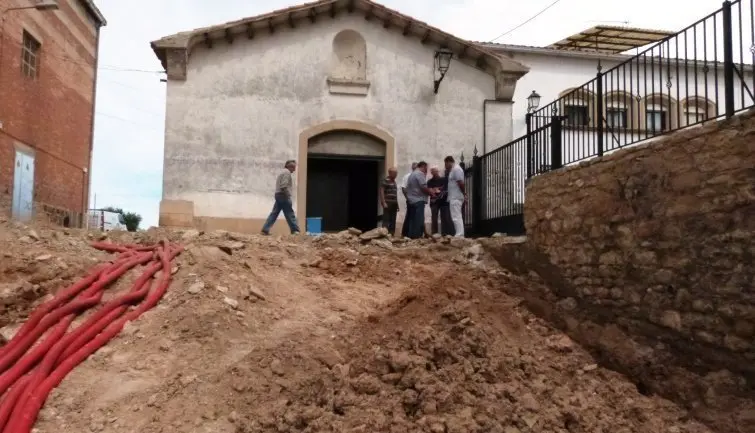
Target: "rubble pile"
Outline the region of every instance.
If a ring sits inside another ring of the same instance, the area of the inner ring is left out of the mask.
[[[501,269],[477,241],[439,237],[412,241],[392,238],[381,228],[365,233],[352,229],[334,235],[269,237],[214,231],[152,229],[136,233],[100,233],[0,222],[0,334],[10,338],[31,308],[109,256],[88,246],[92,240],[150,244],[163,239],[182,244],[187,250],[175,260],[174,281],[159,306],[128,325],[118,337],[75,369],[48,400],[35,427],[38,433],[123,432],[231,433],[274,432],[416,432],[443,433],[470,432],[513,433],[544,432],[710,432],[668,401],[641,395],[632,383],[615,373],[600,368],[584,350],[522,308],[519,300],[503,294],[505,286],[532,284]]]

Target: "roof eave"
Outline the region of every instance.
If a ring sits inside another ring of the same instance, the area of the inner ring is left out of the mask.
[[[289,14],[330,6],[338,7],[341,2],[337,0],[321,0],[265,14],[234,21],[214,26],[201,28],[164,37],[150,43],[153,50],[165,68],[166,64],[166,50],[178,48],[190,51],[199,40],[204,38],[206,34],[232,29],[245,27],[253,23],[272,19],[280,16],[285,13]],[[516,75],[522,76],[529,71],[529,67],[515,60],[498,53],[478,44],[451,35],[426,23],[400,13],[370,0],[356,0],[357,5],[352,4],[352,8],[358,5],[373,13],[379,11],[403,22],[408,21],[425,28],[427,32],[433,32],[444,36],[447,42],[452,42],[456,45],[462,47],[462,51],[474,50],[487,61],[491,62],[503,71]]]
[[[606,60],[624,60],[633,56],[626,54],[614,54],[595,52],[591,52],[575,50],[562,50],[550,48],[538,47],[531,47],[514,45],[496,44],[480,43],[480,45],[494,52],[507,52],[525,53],[582,58],[596,58]]]
[[[95,16],[99,23],[99,27],[103,27],[107,25],[107,21],[102,13],[96,5],[94,0],[84,0],[85,5],[87,6],[91,13]]]

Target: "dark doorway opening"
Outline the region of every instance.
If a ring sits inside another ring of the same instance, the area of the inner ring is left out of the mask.
[[[324,232],[334,232],[353,227],[365,231],[377,228],[378,204],[378,181],[383,159],[337,156],[313,155],[308,158],[307,169],[307,217],[322,217],[322,227]]]

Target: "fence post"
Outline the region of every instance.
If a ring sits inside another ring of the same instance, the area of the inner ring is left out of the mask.
[[[551,121],[551,147],[550,151],[551,155],[551,160],[550,169],[553,170],[558,169],[563,167],[562,158],[562,122],[565,116],[552,116]]]
[[[723,58],[724,92],[725,114],[727,118],[733,117],[735,111],[734,96],[734,69],[733,46],[733,36],[731,2],[727,0],[723,3],[722,11],[723,43]]]
[[[476,235],[480,235],[480,229],[482,218],[482,206],[484,201],[482,192],[483,188],[483,175],[482,158],[477,153],[475,148],[472,167],[472,195],[471,199],[472,213],[472,232]]]
[[[526,153],[527,157],[526,174],[527,179],[530,179],[533,175],[533,167],[534,161],[532,137],[532,124],[531,126],[532,114],[528,112],[525,116],[526,124]]]
[[[597,153],[599,157],[604,155],[604,118],[603,114],[604,108],[604,100],[603,77],[601,70],[602,68],[599,63],[596,79],[596,102],[597,120],[596,118],[597,126]]]

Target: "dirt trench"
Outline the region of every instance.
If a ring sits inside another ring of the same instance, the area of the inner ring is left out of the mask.
[[[624,377],[599,366],[590,354],[521,306],[521,299],[504,294],[512,285],[526,291],[529,281],[502,270],[475,241],[459,240],[392,241],[379,234],[372,241],[347,232],[318,238],[248,236],[222,232],[205,233],[152,230],[138,234],[110,233],[113,242],[147,242],[167,237],[188,247],[178,259],[174,283],[159,306],[129,326],[114,340],[76,368],[50,397],[36,425],[37,433],[129,432],[347,432],[517,433],[538,432],[714,432],[693,420],[686,411],[661,398],[641,395],[634,384]],[[0,334],[9,337],[34,306],[108,256],[86,245],[103,235],[81,231],[22,226],[0,221],[0,313]],[[110,289],[117,292],[127,285],[129,278]]]

